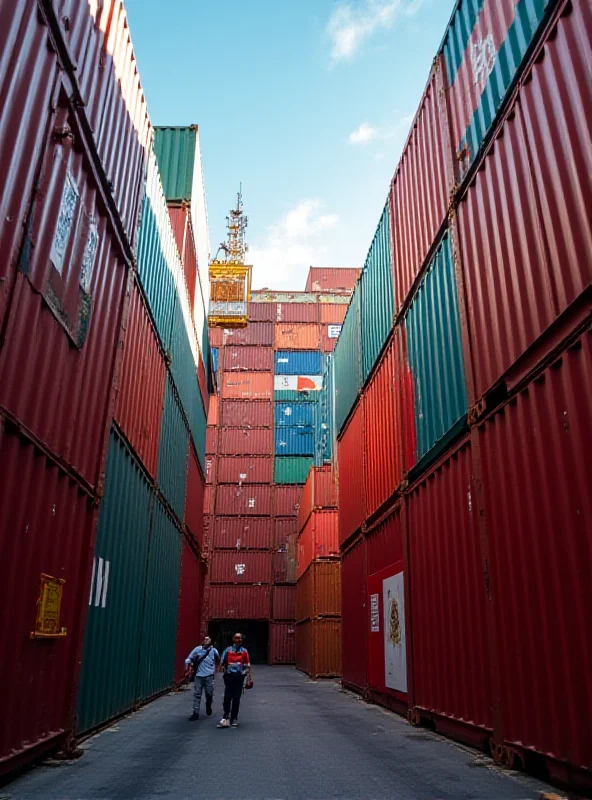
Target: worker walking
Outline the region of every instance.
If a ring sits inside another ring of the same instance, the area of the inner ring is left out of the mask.
[[[199,719],[200,706],[202,693],[205,692],[206,706],[206,715],[211,717],[214,688],[214,680],[216,668],[220,661],[219,653],[212,645],[211,638],[207,636],[203,639],[203,644],[193,649],[185,661],[187,673],[194,681],[193,712],[188,720],[195,721]]]
[[[242,637],[241,633],[235,633],[233,639],[233,645],[225,649],[222,656],[221,666],[224,674],[224,681],[225,687],[223,707],[223,717],[218,726],[219,728],[238,727],[238,716],[243,687],[249,688],[253,686],[250,659],[247,651],[242,645]],[[245,677],[247,681],[245,686]]]

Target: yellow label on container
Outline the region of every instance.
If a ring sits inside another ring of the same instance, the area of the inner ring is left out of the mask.
[[[60,627],[60,613],[63,585],[65,581],[42,573],[40,581],[40,592],[37,604],[37,616],[34,630],[31,634],[31,638],[52,638],[65,637],[67,633],[66,629]]]

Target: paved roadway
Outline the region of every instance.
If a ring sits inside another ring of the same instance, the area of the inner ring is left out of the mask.
[[[146,800],[191,798],[256,800],[319,800],[327,798],[346,800],[536,800],[548,787],[521,774],[501,772],[481,754],[458,746],[435,734],[409,726],[403,719],[342,691],[336,682],[313,682],[290,667],[255,668],[256,687],[244,697],[239,729],[217,730],[221,700],[221,679],[217,678],[214,716],[190,724],[191,698],[189,690],[165,696],[83,743],[84,756],[75,762],[39,766],[0,790],[0,800]]]

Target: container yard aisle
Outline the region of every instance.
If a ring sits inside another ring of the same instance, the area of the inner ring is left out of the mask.
[[[78,761],[56,767],[40,766],[7,786],[1,794],[12,800],[82,798],[89,800],[119,800],[203,797],[213,798],[284,798],[291,800],[317,798],[386,798],[400,800],[435,800],[473,798],[483,800],[534,800],[549,787],[518,773],[502,772],[481,754],[461,748],[434,734],[410,727],[403,719],[341,692],[336,681],[313,683],[290,667],[257,667],[254,675],[257,687],[244,700],[239,730],[217,730],[217,715],[189,724],[187,717],[191,704],[189,691],[165,696],[83,744],[86,753]],[[217,677],[216,713],[221,703],[221,679]]]

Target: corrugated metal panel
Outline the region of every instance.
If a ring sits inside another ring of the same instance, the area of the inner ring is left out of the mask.
[[[370,626],[370,614],[367,606],[366,565],[366,546],[364,540],[360,540],[354,547],[342,556],[341,569],[342,603],[342,648],[343,682],[347,687],[363,691],[368,685],[368,634]]]
[[[360,268],[328,268],[310,267],[305,288],[306,292],[333,292],[337,291],[352,292],[356,282],[360,274]]]
[[[211,349],[212,359],[212,368],[215,374],[219,374],[219,350],[216,346]]]
[[[105,490],[100,510],[97,538],[95,547],[86,626],[78,702],[78,732],[84,732],[132,708],[137,698],[137,668],[140,656],[145,585],[151,522],[151,513],[154,496],[145,477],[122,442],[112,432],[108,454]]]
[[[211,586],[209,594],[209,612],[210,619],[245,619],[252,620],[257,619],[268,620],[270,616],[270,585],[246,586]]]
[[[323,370],[323,361],[322,354],[317,350],[310,351],[304,350],[298,351],[277,351],[275,354],[275,375],[321,375]]]
[[[338,472],[339,492],[339,541],[341,545],[358,530],[366,518],[364,495],[364,479],[365,465],[364,442],[364,410],[363,403],[359,402],[338,442],[337,451],[339,468]]]
[[[442,47],[447,73],[447,92],[451,118],[452,138],[460,179],[464,176],[473,162],[507,95],[518,74],[525,55],[537,36],[539,26],[553,0],[470,0],[464,0],[458,6],[448,28]]]
[[[254,372],[242,374],[223,373],[222,378],[221,397],[224,399],[248,399],[253,400],[257,399],[266,400],[271,400],[273,397],[274,383],[274,377],[272,373],[264,372],[260,373]]]
[[[315,323],[319,321],[319,309],[315,298],[313,302],[288,302],[290,303],[277,302],[276,307],[276,322]]]
[[[248,306],[248,312],[249,322],[276,322],[276,307],[275,303],[267,302],[251,302]]]
[[[223,329],[218,327],[208,327],[208,337],[211,348],[218,348],[222,347],[223,341]]]
[[[176,647],[176,634],[178,614],[181,567],[181,554],[183,537],[159,499],[155,499],[153,507],[145,591],[142,636],[138,674],[137,695],[140,700],[145,700],[166,689],[172,685],[174,678]]]
[[[398,504],[394,511],[367,536],[366,541],[367,574],[372,575],[395,563],[403,560],[403,534],[402,505]]]
[[[270,583],[272,578],[272,553],[268,551],[246,551],[242,550],[216,550],[210,554],[210,567],[209,578],[212,583],[236,583],[247,584]]]
[[[296,628],[296,666],[313,678],[324,677],[336,677],[341,675],[341,625],[340,620],[330,619],[311,620],[298,624]]]
[[[413,378],[414,402],[417,437],[417,461],[426,454],[457,426],[463,423],[467,410],[467,394],[460,326],[459,307],[454,268],[454,263],[450,234],[446,233],[412,302],[404,321],[408,354],[408,362]]]
[[[296,583],[297,555],[297,538],[296,534],[289,534],[286,545],[286,582],[292,583]]]
[[[190,201],[192,197],[197,139],[197,125],[185,127],[154,127],[154,149],[157,157],[164,190],[167,200],[182,201]]]
[[[401,407],[400,360],[400,337],[397,329],[364,393],[364,447],[365,451],[364,472],[365,510],[368,517],[391,497],[401,482],[403,474]]]
[[[241,371],[268,372],[273,372],[274,356],[272,347],[254,346],[238,346],[240,347],[226,345],[223,350],[223,369],[228,372]]]
[[[413,656],[415,703],[418,707],[486,731],[491,730],[493,722],[490,695],[490,683],[484,567],[481,556],[478,522],[479,511],[470,446],[467,441],[439,466],[409,492],[407,516],[409,541],[409,581],[413,636]]]
[[[271,428],[221,428],[219,432],[219,453],[226,455],[271,455],[273,450],[273,433]]]
[[[340,432],[358,396],[362,383],[362,359],[360,310],[361,306],[361,291],[359,283],[351,301],[338,341],[333,357],[335,396],[335,423],[337,432]]]
[[[273,303],[292,304],[296,303],[307,304],[316,304],[317,300],[316,294],[304,292],[296,292],[276,291],[265,289],[257,290],[252,293],[252,300],[257,303]]]
[[[293,456],[314,455],[314,426],[295,425],[293,426],[283,426],[275,428],[275,456]]]
[[[273,347],[274,337],[274,326],[272,322],[255,322],[249,321],[246,327],[233,329],[224,329],[222,342],[226,346],[249,345],[266,346]]]
[[[314,394],[321,391],[323,381],[321,375],[286,375],[284,376],[274,375],[274,399],[277,401],[295,401],[310,399],[315,399],[318,395]]]
[[[321,466],[326,462],[331,462],[333,450],[333,440],[336,434],[334,422],[334,404],[335,400],[334,391],[334,370],[333,359],[329,358],[326,362],[323,377],[323,384],[319,400],[319,412],[317,416],[317,425],[315,447],[315,466]]]
[[[337,293],[333,292],[325,293],[321,293],[317,295],[317,301],[319,304],[338,305],[349,305],[353,292],[353,288],[344,293]],[[356,270],[358,277],[361,273],[361,269]]]
[[[344,304],[320,304],[320,321],[322,325],[342,325],[347,312],[348,305]]]
[[[298,540],[298,556],[297,577],[300,577],[314,560],[338,555],[339,551],[338,536],[338,510],[317,509],[311,514],[300,533]]]
[[[273,408],[271,402],[261,401],[244,401],[224,400],[221,406],[221,425],[227,427],[244,427],[248,428],[253,427],[261,428],[268,427],[273,427]]]
[[[202,325],[198,325],[198,330],[202,332],[205,319],[205,311],[200,291],[198,288],[198,296],[197,311],[195,310],[196,302],[197,270],[197,257],[189,207],[186,203],[176,206],[168,204],[168,208],[172,229],[180,256],[188,292],[190,310],[191,308],[195,315]]]
[[[246,549],[272,549],[274,524],[273,520],[267,517],[258,518],[254,517],[243,518],[239,517],[226,517],[216,516],[214,526],[214,536],[213,541],[214,547],[239,550]]]
[[[296,620],[296,585],[286,585],[284,586],[274,586],[272,596],[272,618],[275,620]]]
[[[216,514],[238,516],[266,516],[272,514],[272,488],[269,486],[249,485],[239,486],[222,485],[217,487],[216,498]]]
[[[208,425],[206,429],[206,454],[216,454],[218,449],[219,428],[215,426]]]
[[[274,493],[275,516],[280,517],[284,516],[289,517],[297,517],[302,495],[302,487],[298,485],[275,486]]]
[[[299,575],[296,587],[296,618],[298,622],[308,619],[314,619],[318,617],[337,616],[341,613],[341,597],[340,564],[338,559],[332,560],[312,561],[304,572]]]
[[[328,465],[327,466],[315,467],[310,470],[302,495],[298,518],[299,530],[301,530],[313,510],[323,508],[337,508],[337,487],[336,478],[332,466]]]
[[[313,457],[303,456],[276,456],[274,460],[274,482],[277,484],[304,484],[310,468],[314,462]]]
[[[268,664],[272,665],[279,664],[291,664],[295,663],[296,644],[296,627],[294,623],[275,622],[271,622],[269,628]]]
[[[361,288],[361,308],[360,312],[362,337],[362,375],[364,383],[370,374],[383,347],[393,327],[394,302],[393,293],[393,266],[391,249],[390,210],[390,202],[387,200],[366,259],[360,282]]]
[[[592,520],[590,477],[592,470],[592,392],[592,338],[589,330],[550,367],[479,428],[479,443],[482,459],[492,596],[495,604],[495,636],[502,714],[501,741],[589,769],[592,762],[589,716],[592,699],[589,667],[592,663],[592,643],[589,635],[592,604],[592,577],[590,551]]]
[[[317,350],[320,345],[320,329],[318,324],[302,323],[276,323],[275,328],[274,346],[276,350],[304,349],[305,350]]]
[[[217,479],[218,483],[231,483],[235,484],[248,483],[258,483],[271,484],[273,481],[273,457],[271,456],[256,457],[258,456],[247,455],[242,457],[220,457],[218,460],[218,474]]]
[[[181,521],[184,513],[188,455],[189,447],[189,435],[182,416],[180,407],[173,390],[172,383],[169,377],[166,384],[161,436],[158,462],[157,481],[162,491]]]
[[[72,722],[70,713],[72,687],[76,679],[88,599],[88,584],[96,517],[93,504],[74,481],[69,478],[42,453],[17,435],[8,432],[0,418],[0,462],[2,466],[0,485],[0,601],[5,612],[0,627],[0,644],[3,655],[0,702],[3,723],[0,727],[0,756],[2,767],[29,749],[48,743],[67,732]],[[65,580],[59,622],[67,631],[66,638],[46,642],[29,638],[35,623],[40,577],[43,573]]]
[[[274,520],[274,547],[277,549],[282,549],[286,547],[289,535],[297,535],[297,521],[295,517],[289,518],[279,518]],[[276,496],[276,514],[277,512],[277,495],[278,489],[277,486],[275,490]]]
[[[442,56],[438,56],[435,61],[428,83],[411,127],[410,133],[391,185],[393,252],[395,311],[399,311],[409,293],[440,227],[445,220],[448,203],[448,185],[452,182],[450,155],[448,151],[450,135],[446,113],[444,109]]]
[[[185,671],[185,659],[200,640],[200,627],[201,623],[204,582],[205,577],[203,564],[185,540],[183,544],[181,564],[180,590],[176,648],[175,671],[174,675],[175,681],[179,681],[183,678]]]
[[[213,513],[214,509],[215,489],[215,485],[206,485],[204,491],[204,515],[209,515]]]
[[[284,583],[288,582],[287,571],[287,550],[281,550],[273,553],[273,580],[274,584],[279,583]]]
[[[207,427],[219,425],[220,403],[218,396],[214,394],[210,396],[210,401],[207,420]]]
[[[211,484],[216,483],[217,479],[217,473],[216,464],[217,460],[215,455],[206,456],[206,460],[205,467],[206,465],[205,483]]]
[[[188,462],[184,520],[187,528],[199,546],[200,550],[203,548],[204,530],[203,509],[205,484],[198,465],[193,448],[190,446]]]

